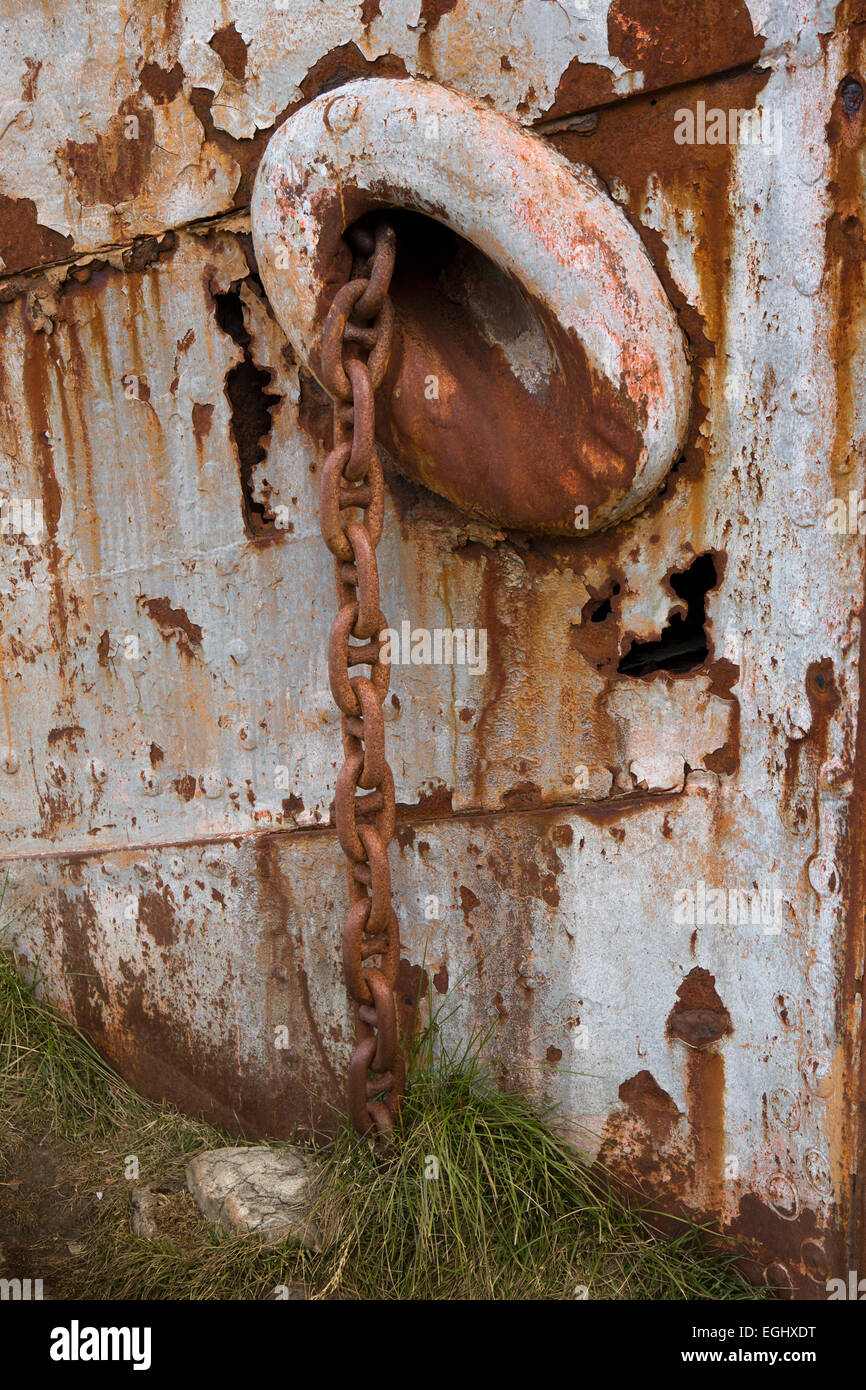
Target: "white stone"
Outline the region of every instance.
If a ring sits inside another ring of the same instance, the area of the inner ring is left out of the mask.
[[[289,1236],[294,1236],[310,1249],[319,1249],[318,1231],[309,1214],[310,1183],[314,1175],[314,1165],[309,1157],[297,1149],[258,1146],[217,1149],[198,1154],[189,1164],[186,1171],[187,1186],[205,1218],[231,1234],[254,1233],[261,1235],[267,1243],[278,1243]]]

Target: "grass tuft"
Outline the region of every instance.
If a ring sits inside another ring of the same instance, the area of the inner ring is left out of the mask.
[[[477,1038],[450,1052],[442,1037],[441,1012],[421,1036],[411,1059],[411,1081],[399,1135],[385,1165],[345,1127],[320,1151],[313,1209],[324,1237],[318,1254],[288,1242],[274,1248],[253,1237],[226,1237],[210,1230],[181,1186],[184,1167],[194,1152],[238,1141],[209,1125],[139,1098],[103,1061],[86,1038],[68,1024],[25,983],[11,951],[0,951],[0,1180],[12,1176],[23,1153],[49,1154],[60,1171],[57,1191],[81,1204],[80,1239],[67,1245],[79,1253],[52,1266],[52,1297],[78,1299],[240,1299],[279,1297],[296,1288],[313,1298],[406,1299],[559,1299],[579,1297],[627,1299],[742,1299],[756,1296],[732,1269],[735,1252],[713,1243],[706,1232],[684,1221],[673,1236],[659,1236],[647,1212],[631,1205],[560,1136],[557,1113],[526,1093],[496,1090],[484,1069],[485,1038]],[[156,1242],[139,1239],[130,1231],[129,1157],[135,1158],[136,1181],[165,1178],[169,1187]],[[38,1232],[32,1235],[32,1258],[40,1252]],[[8,1239],[0,1207],[0,1240]]]

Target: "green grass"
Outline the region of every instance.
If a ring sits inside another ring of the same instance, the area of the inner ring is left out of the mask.
[[[344,1127],[321,1152],[314,1204],[324,1244],[317,1254],[290,1243],[268,1248],[255,1237],[231,1238],[212,1233],[183,1190],[167,1197],[161,1239],[149,1242],[132,1236],[126,1162],[134,1154],[141,1181],[164,1176],[179,1183],[190,1156],[201,1149],[239,1141],[206,1124],[143,1100],[110,1070],[83,1036],[67,1024],[25,984],[10,951],[0,951],[0,1155],[7,1180],[28,1144],[57,1146],[70,1192],[103,1194],[97,1211],[91,1201],[80,1253],[55,1280],[54,1296],[70,1298],[244,1299],[271,1296],[278,1287],[303,1285],[309,1296],[372,1299],[508,1298],[571,1299],[583,1287],[593,1299],[738,1299],[756,1296],[731,1268],[734,1255],[692,1224],[682,1223],[674,1236],[660,1236],[644,1213],[609,1188],[599,1170],[588,1168],[558,1133],[557,1114],[521,1092],[496,1090],[484,1070],[484,1039],[476,1039],[456,1052],[446,1051],[437,1015],[415,1049],[400,1135],[385,1165]]]

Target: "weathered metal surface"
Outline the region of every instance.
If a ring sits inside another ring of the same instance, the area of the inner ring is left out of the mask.
[[[43,499],[44,530],[37,539],[4,531],[3,729],[14,771],[3,774],[4,837],[9,850],[37,854],[54,845],[82,850],[317,822],[327,815],[334,794],[335,724],[321,634],[330,582],[317,519],[319,472],[326,453],[301,427],[318,410],[252,277],[237,233],[218,231],[206,237],[183,235],[144,269],[86,269],[0,307],[3,418],[0,422],[0,487],[7,496]],[[627,710],[579,648],[581,615],[607,581],[606,561],[582,571],[569,545],[542,562],[425,494],[405,493],[398,482],[386,499],[382,600],[397,629],[490,631],[486,649],[462,664],[399,665],[400,694],[386,712],[399,802],[463,808],[575,799],[575,764],[587,766],[587,795],[608,795],[615,775],[631,789],[630,762],[644,769],[636,784],[682,786],[685,772],[733,745],[734,701],[708,674],[674,694],[662,734],[647,740],[641,705],[659,722],[659,695],[637,682]],[[555,675],[529,741],[515,760],[514,737],[525,716],[526,664],[545,654]],[[255,404],[257,383],[273,405],[245,419],[237,392],[243,384]],[[672,605],[657,577],[648,588],[652,605]],[[45,315],[53,331],[33,331]]]
[[[268,144],[253,190],[252,225],[258,268],[270,301],[301,362],[321,380],[324,313],[346,276],[348,257],[341,233],[375,208],[401,208],[425,215],[457,234],[459,260],[475,247],[468,274],[415,255],[393,285],[398,332],[379,398],[376,427],[392,458],[409,477],[496,526],[567,535],[604,528],[634,513],[658,489],[685,440],[690,404],[689,373],[681,330],[638,236],[588,168],[570,164],[512,121],[432,83],[375,79],[348,84],[311,102],[284,124]]]
[[[866,858],[862,819],[866,724],[859,718],[863,584],[863,14],[856,4],[682,5],[655,29],[642,2],[591,5],[586,19],[557,5],[427,7],[404,3],[309,10],[295,1],[285,15],[255,4],[140,6],[128,23],[110,7],[16,10],[5,22],[3,180],[6,268],[16,271],[98,250],[99,256],[3,281],[0,332],[3,525],[0,577],[0,799],[12,903],[34,909],[21,947],[42,956],[47,987],[141,1087],[270,1134],[328,1114],[351,1043],[340,978],[333,800],[336,751],[320,632],[330,574],[315,515],[326,400],[293,358],[254,277],[246,217],[186,231],[181,224],[244,204],[273,120],[334,82],[403,64],[529,123],[599,106],[597,123],[548,135],[564,157],[593,169],[640,233],[694,357],[690,436],[663,492],[634,520],[591,538],[531,540],[468,520],[442,500],[389,472],[381,557],[383,606],[397,629],[485,632],[485,662],[403,665],[387,731],[399,803],[395,898],[404,904],[406,1000],[415,997],[427,930],[429,977],[464,1000],[452,1028],[493,1023],[500,1075],[540,1083],[617,1169],[757,1240],[759,1268],[811,1297],[866,1263],[858,1115]],[[709,112],[778,112],[768,141],[706,140]],[[156,135],[133,169],[118,156],[118,106],[136,93]],[[671,670],[646,667],[656,641],[685,632]]]
[[[329,86],[367,72],[430,76],[487,101],[528,123],[633,92],[751,61],[833,29],[833,5],[822,2],[793,14],[786,0],[766,0],[751,14],[742,0],[731,0],[722,16],[713,0],[693,0],[665,8],[663,26],[653,26],[654,0],[616,0],[610,7],[587,0],[568,6],[533,0],[509,8],[468,0],[339,0],[324,7],[316,0],[244,0],[232,6],[213,0],[146,0],[127,9],[86,0],[79,5],[12,7],[0,24],[5,63],[0,98],[0,135],[3,153],[0,253],[9,271],[37,264],[244,205],[266,137],[290,111]]]

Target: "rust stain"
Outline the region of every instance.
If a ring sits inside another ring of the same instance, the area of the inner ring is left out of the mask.
[[[721,1039],[733,1032],[733,1025],[729,1014],[715,988],[715,977],[702,967],[693,967],[677,991],[677,1001],[668,1017],[667,1032],[687,1044],[686,1083],[689,1122],[694,1146],[694,1181],[702,1211],[709,1213],[720,1208],[725,1175],[725,1072],[724,1057],[717,1045]]]
[[[197,779],[191,773],[185,773],[176,778],[172,782],[172,786],[178,794],[185,802],[189,802],[195,797],[198,787]]]
[[[170,69],[163,68],[157,62],[149,61],[144,64],[139,75],[140,86],[156,105],[168,104],[174,100],[182,88],[184,73],[180,63],[176,61]]]
[[[426,1003],[429,991],[429,977],[427,971],[417,964],[411,964],[406,958],[401,958],[394,987],[396,1006],[401,1036],[405,1039],[411,1038],[417,1029],[421,1007]]]
[[[170,888],[166,885],[161,892],[151,891],[139,895],[138,906],[138,914],[139,920],[155,942],[162,947],[169,947],[176,940],[175,909],[174,898]]]
[[[643,1070],[621,1084],[618,1092],[620,1100],[645,1123],[655,1142],[661,1145],[667,1141],[673,1129],[682,1117],[681,1113],[672,1098],[658,1083],[648,1070]]]
[[[203,446],[204,441],[211,430],[214,407],[213,403],[204,403],[194,402],[192,409],[192,422],[193,430],[199,449]]]
[[[809,664],[806,675],[805,688],[811,712],[811,723],[803,738],[789,740],[786,750],[786,761],[783,784],[783,805],[786,810],[792,809],[797,790],[807,784],[813,795],[815,812],[817,812],[819,791],[819,771],[827,756],[830,723],[841,704],[841,696],[836,683],[834,666],[830,657]]]
[[[235,23],[233,22],[215,32],[209,41],[210,47],[219,55],[227,72],[240,82],[244,80],[246,73],[248,49],[246,43],[238,31]]]
[[[835,321],[830,332],[836,371],[836,427],[830,457],[831,467],[836,474],[847,475],[851,468],[853,442],[857,436],[855,413],[857,381],[854,370],[862,327],[862,295],[866,262],[866,230],[863,217],[863,185],[861,161],[866,123],[866,79],[856,70],[848,73],[838,87],[826,132],[831,164],[828,188],[833,204],[825,227],[825,259],[828,295]],[[848,41],[853,49],[855,41],[853,35]]]
[[[396,809],[400,822],[436,819],[453,814],[453,791],[439,782],[419,792],[418,801],[414,803],[396,803]]]
[[[441,20],[455,9],[460,0],[421,0],[421,4],[419,16],[419,23],[423,23],[426,33],[430,34],[437,27]]]
[[[72,254],[74,239],[39,223],[35,201],[28,198],[14,198],[0,193],[0,250],[6,273],[12,273],[46,263],[64,259]]]
[[[471,912],[481,905],[481,900],[477,897],[473,891],[464,885],[461,885],[459,889],[460,901],[460,909],[463,916],[465,926],[467,931],[473,931],[473,923],[469,920]]]
[[[139,604],[157,625],[162,635],[167,639],[175,638],[179,651],[191,658],[197,657],[196,647],[200,651],[203,640],[202,628],[197,624],[192,622],[183,607],[173,607],[167,597],[138,599]]]
[[[30,57],[24,57],[25,71],[21,79],[21,90],[22,98],[26,101],[32,102],[36,99],[39,75],[43,65],[43,60]]]
[[[715,977],[705,969],[696,966],[688,974],[677,992],[677,1001],[673,1007],[667,1021],[667,1030],[670,1035],[678,1037],[692,1048],[700,1049],[734,1032],[730,1015],[715,990]]]
[[[702,1211],[707,1214],[719,1209],[723,1191],[725,1171],[725,1074],[724,1055],[719,1051],[700,1048],[688,1052],[686,1083],[688,1110],[694,1145],[694,1179]]]
[[[134,97],[126,97],[104,133],[98,133],[93,141],[82,142],[68,141],[58,155],[73,181],[79,199],[84,206],[106,204],[116,207],[135,198],[140,192],[148,175],[154,140],[153,110]]]
[[[722,71],[726,68],[756,62],[763,50],[765,40],[755,32],[746,0],[663,0],[613,0],[607,15],[608,45],[611,56],[618,59],[629,69],[643,71],[647,87],[660,86]]]
[[[558,84],[554,100],[541,119],[547,120],[584,110],[590,107],[607,104],[617,98],[613,71],[604,65],[581,61],[576,55],[563,72]]]
[[[733,776],[739,768],[741,716],[739,699],[733,694],[733,688],[740,680],[740,667],[726,658],[720,658],[708,665],[706,669],[711,679],[709,693],[729,702],[731,709],[730,735],[724,746],[704,755],[704,762],[707,769],[721,776]]]

